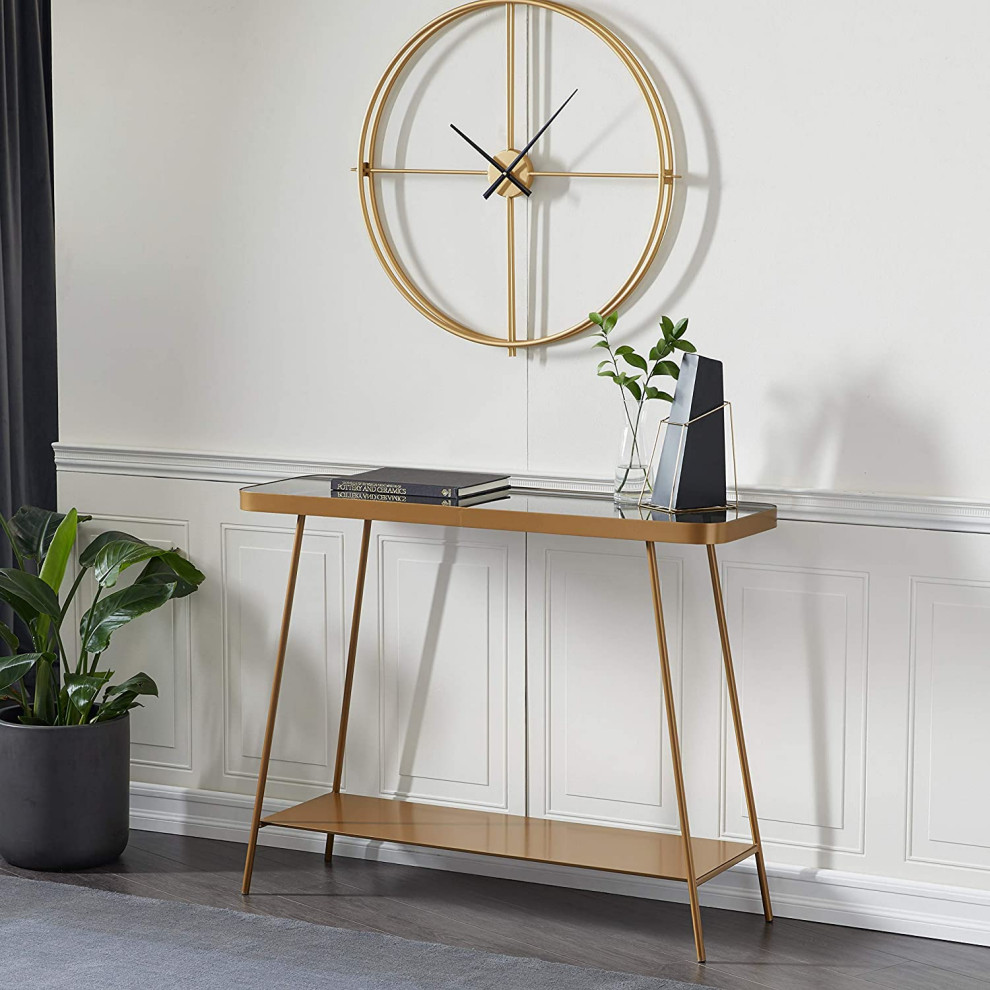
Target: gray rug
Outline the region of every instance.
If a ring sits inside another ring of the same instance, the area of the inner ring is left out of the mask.
[[[558,990],[699,990],[694,985],[482,952],[233,911],[91,890],[65,884],[0,877],[0,960],[4,985],[22,990],[157,990],[163,988],[189,990],[270,990],[283,987],[295,990],[440,990]]]

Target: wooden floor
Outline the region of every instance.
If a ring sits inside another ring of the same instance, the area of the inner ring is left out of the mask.
[[[708,964],[696,964],[688,908],[682,905],[340,858],[327,870],[320,855],[259,847],[251,897],[238,894],[245,847],[240,844],[135,831],[122,860],[105,868],[70,874],[30,874],[0,862],[0,873],[298,919],[337,927],[385,932],[409,938],[594,967],[678,979],[730,990],[878,990],[990,990],[990,949],[778,918],[770,927],[759,916],[711,909],[703,911]]]

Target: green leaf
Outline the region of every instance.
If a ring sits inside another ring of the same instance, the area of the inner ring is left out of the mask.
[[[167,550],[142,542],[138,543],[130,541],[118,540],[106,544],[96,557],[93,570],[97,582],[104,587],[111,587],[115,585],[122,572],[132,565],[163,555]]]
[[[18,718],[18,720],[21,724],[39,726],[46,726],[51,724],[33,715],[21,714]]]
[[[97,535],[79,555],[79,565],[83,568],[88,568],[94,565],[99,554],[107,544],[114,542],[130,542],[136,544],[144,544],[146,542],[124,532],[109,530]]]
[[[74,507],[60,522],[50,543],[38,576],[57,593],[60,588],[75,541],[78,524],[78,513]]]
[[[599,326],[602,326],[604,321],[600,314],[595,312],[591,312],[588,317],[591,322]]]
[[[617,382],[618,378],[614,371],[607,369],[598,372],[598,376],[611,378],[613,380]]]
[[[686,331],[689,322],[688,318],[684,318],[676,323],[673,330],[673,335],[676,339],[682,337]]]
[[[122,715],[131,709],[138,707],[143,707],[135,698],[133,694],[128,693],[119,696],[109,703],[101,705],[96,715],[91,720],[92,724],[108,721]]]
[[[83,674],[69,673],[64,676],[64,681],[69,700],[83,720],[87,718],[97,694],[112,675],[111,671],[105,671],[97,674]]]
[[[650,349],[648,357],[650,361],[654,361],[658,360],[660,356],[659,343]]]
[[[56,699],[56,689],[52,661],[46,658],[41,658],[37,666],[34,693],[33,714],[42,724],[49,725],[54,724],[57,712]]]
[[[31,506],[23,506],[8,520],[11,533],[20,552],[26,558],[42,561],[62,521],[65,517],[61,514]],[[78,522],[89,521],[92,517],[88,515],[77,516]]]
[[[13,568],[1,568],[0,573],[0,599],[8,603],[26,623],[33,621],[40,615],[48,616],[56,621],[60,619],[60,607],[54,591],[41,579],[28,572]]]
[[[630,353],[623,356],[626,362],[634,367],[639,368],[645,372],[649,369],[646,360],[641,356],[633,352]]]
[[[20,644],[19,639],[15,633],[4,622],[0,621],[0,640],[2,640],[9,646],[11,650],[15,652],[20,649]]]
[[[603,347],[608,348],[609,344],[607,340],[600,340],[593,345],[593,347]]]
[[[606,359],[598,363],[597,369],[600,371],[603,366],[610,365],[611,363],[610,359]]]
[[[142,541],[135,541],[130,539],[107,542],[95,557],[94,573],[99,583],[104,587],[111,587],[116,583],[122,571],[135,564],[145,561],[149,562],[137,580],[147,584],[173,584],[173,597],[183,597],[193,592],[205,579],[203,574],[176,550],[154,547]],[[160,562],[158,566],[151,566],[156,560]]]
[[[687,352],[696,352],[695,346],[686,340],[673,340],[673,346],[678,349]]]
[[[679,368],[677,364],[670,361],[659,361],[654,365],[651,376],[662,375],[677,378],[679,374]]]
[[[0,659],[0,690],[4,690],[23,678],[42,658],[51,658],[53,654],[37,653],[30,653],[17,655]]]
[[[674,323],[668,316],[661,316],[660,323],[661,328],[664,338],[669,341],[673,337]]]
[[[145,695],[158,696],[158,688],[156,683],[150,676],[143,672],[139,672],[120,684],[108,687],[104,697],[104,702],[116,694],[129,693],[133,695]]]
[[[635,351],[630,345],[622,345],[616,348],[614,352],[616,356],[624,356]]]
[[[634,397],[638,401],[640,401],[642,393],[639,385],[634,379],[630,379],[623,383],[626,388]]]
[[[616,324],[618,319],[618,312],[613,312],[604,320],[603,328],[606,332],[610,332]]]
[[[172,596],[175,589],[168,583],[138,583],[102,598],[84,614],[80,623],[80,634],[84,641],[81,646],[87,653],[100,653],[105,652],[114,631],[141,615],[153,611],[166,603]],[[92,621],[88,637],[85,632],[92,612]]]
[[[646,399],[660,399],[669,402],[673,402],[673,397],[666,392],[651,386],[646,389]]]

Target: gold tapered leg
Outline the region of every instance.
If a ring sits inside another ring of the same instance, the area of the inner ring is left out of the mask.
[[[332,791],[336,793],[340,791],[353,682],[361,612],[367,567],[367,561],[370,542],[371,520],[364,520],[359,560],[343,689]],[[326,842],[324,858],[326,863],[331,863],[334,840],[334,834],[328,833]]]
[[[661,669],[663,691],[677,798],[680,828],[683,845],[694,937],[698,961],[705,962],[705,954],[698,892],[697,875],[695,871],[677,725],[672,682],[662,608],[660,583],[654,543],[646,542],[646,548],[650,577]]]
[[[733,720],[738,756],[742,777],[753,844],[757,847],[756,858],[757,869],[765,918],[772,923],[773,916],[754,796],[742,723],[742,717],[730,647],[724,604],[715,547],[709,543],[707,549],[716,613],[718,622],[729,702]]]
[[[242,894],[247,895],[250,891],[251,882],[266,783],[270,760],[276,716],[290,623],[306,516],[300,515],[297,519],[284,605],[266,728],[259,770],[257,788],[242,885]]]

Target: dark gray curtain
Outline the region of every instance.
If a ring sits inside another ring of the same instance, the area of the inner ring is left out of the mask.
[[[57,392],[51,75],[50,0],[0,0],[0,126],[3,135],[0,150],[0,451],[0,511],[6,518],[23,503],[55,509],[55,471],[51,444],[57,439]],[[0,566],[10,565],[10,553],[5,540],[0,539]]]

